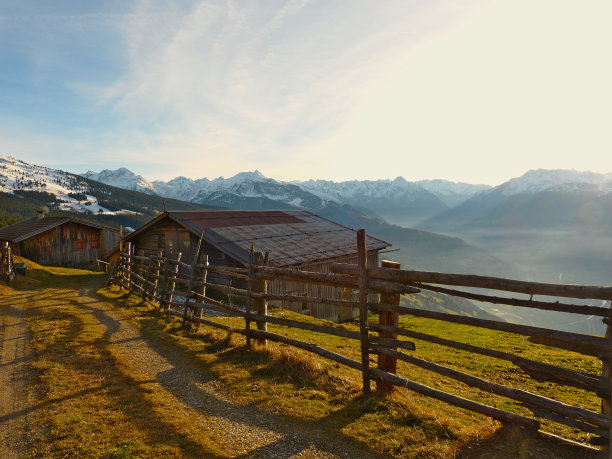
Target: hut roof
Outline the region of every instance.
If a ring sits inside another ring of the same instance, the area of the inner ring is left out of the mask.
[[[35,217],[1,228],[0,229],[0,240],[16,243],[37,235],[61,225],[65,223],[72,222],[78,223],[82,225],[105,230],[116,231],[116,230],[97,224],[80,220],[72,217],[64,217],[54,216],[41,218]]]
[[[168,217],[198,236],[203,232],[205,240],[234,259],[245,264],[249,262],[251,244],[259,251],[270,251],[270,264],[274,266],[282,266],[313,262],[357,253],[356,231],[304,210],[261,211],[212,210],[208,211],[168,211],[127,236],[126,241],[131,239],[162,219]],[[390,243],[367,235],[367,250],[379,250],[391,245]]]

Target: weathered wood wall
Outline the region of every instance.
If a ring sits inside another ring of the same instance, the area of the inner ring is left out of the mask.
[[[178,252],[182,253],[181,260],[187,264],[193,263],[193,256],[198,243],[199,236],[192,233],[184,227],[170,218],[166,218],[156,223],[140,234],[129,240],[136,248],[136,253],[141,253],[147,256],[156,255],[161,249],[165,256],[175,257]],[[343,289],[325,285],[315,285],[281,280],[269,281],[268,292],[276,294],[290,294],[310,296],[331,299],[354,300],[358,294],[350,289]],[[272,301],[270,305],[280,307],[337,322],[350,319],[358,315],[358,311],[325,304],[311,304],[307,306],[297,302],[284,302]],[[210,266],[244,267],[243,263],[233,259],[203,239],[199,255],[207,255]],[[318,262],[289,265],[285,267],[309,271],[329,274],[331,263],[357,263],[357,253],[323,260]],[[212,283],[229,285],[231,280],[230,276],[210,271],[208,281]],[[378,251],[369,251],[368,256],[368,266],[373,267],[378,266]],[[241,288],[246,288],[246,283],[240,280],[232,279],[232,285]],[[377,301],[374,297],[369,301]]]
[[[88,226],[73,222],[69,222],[16,244],[19,255],[41,264],[69,267],[95,267],[96,261],[107,249],[111,249],[114,243],[118,242],[118,233]]]
[[[270,280],[268,284],[268,292],[274,294],[286,294],[316,297],[336,300],[337,299],[356,301],[358,294],[357,290],[334,287],[330,285],[318,285],[280,280]],[[280,307],[336,322],[348,320],[358,316],[359,312],[358,308],[351,309],[325,304],[306,304],[286,301],[280,302],[270,301],[270,305]],[[330,268],[333,263],[343,263],[352,264],[357,263],[357,254],[343,256],[314,263],[295,264],[288,267],[305,271],[324,273],[331,273]],[[369,267],[378,267],[378,251],[370,251],[368,254],[367,263]],[[369,301],[378,301],[372,295]]]

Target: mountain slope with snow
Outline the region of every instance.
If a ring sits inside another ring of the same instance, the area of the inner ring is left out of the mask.
[[[110,170],[106,169],[98,173],[90,171],[78,175],[86,178],[124,189],[154,194],[154,188],[153,184],[149,182],[141,176],[135,174],[126,168],[121,168],[114,170]]]
[[[266,177],[258,171],[240,173],[230,178],[219,177],[212,180],[205,178],[194,180],[184,177],[178,177],[167,182],[159,181],[152,182],[155,194],[188,201],[200,205],[211,205],[234,209],[250,210],[261,209],[282,209],[300,207],[339,223],[354,228],[364,228],[372,234],[388,241],[401,251],[396,253],[396,259],[413,267],[432,270],[449,269],[459,272],[497,273],[509,275],[514,269],[480,249],[469,245],[457,238],[450,238],[422,231],[417,231],[388,223],[377,216],[381,210],[390,212],[394,204],[398,206],[397,214],[401,215],[409,204],[432,209],[447,209],[446,205],[430,192],[401,178],[391,181],[359,181],[339,183],[319,181],[310,181],[310,187],[298,182],[290,183],[278,181]],[[364,207],[367,201],[374,210]],[[328,193],[324,192],[325,186],[329,187]],[[385,201],[391,202],[385,209]],[[367,195],[369,201],[362,196]]]
[[[349,205],[357,208],[370,215],[379,215],[394,223],[410,226],[442,212],[468,199],[479,191],[490,188],[486,185],[475,185],[439,180],[428,180],[417,182],[408,182],[402,177],[391,180],[337,182],[322,180],[295,181],[290,183],[279,181],[266,177],[259,171],[242,172],[228,178],[220,177],[214,179],[202,178],[193,180],[185,177],[177,177],[166,182],[160,180],[151,182],[123,167],[114,171],[105,170],[99,173],[90,171],[83,176],[119,187],[153,193],[162,196],[197,203],[202,203],[235,207],[270,205],[270,201],[278,202],[277,206],[294,206],[316,211],[333,202],[337,205]]]
[[[418,227],[428,231],[457,236],[481,247],[502,259],[529,267],[529,274],[533,279],[547,282],[560,281],[575,283],[597,283],[608,284],[612,267],[612,174],[601,174],[562,170],[532,170],[522,176],[504,183],[490,190],[482,191],[460,205],[422,223]]]
[[[27,163],[9,156],[0,156],[0,193],[2,220],[6,224],[34,215],[36,210],[44,206],[55,212],[86,214],[105,223],[137,227],[161,211],[166,205],[184,209],[200,209],[204,206],[186,203],[116,187],[63,171]]]
[[[48,203],[50,207],[59,210],[86,213],[116,214],[130,212],[126,209],[111,210],[101,206],[96,197],[89,194],[90,188],[87,182],[78,176],[46,167],[29,164],[9,156],[0,156],[0,192],[21,195],[25,192],[47,193],[56,197]]]
[[[600,174],[587,171],[582,172],[573,170],[552,170],[539,169],[526,172],[523,176],[512,179],[494,188],[505,196],[527,193],[531,194],[546,191],[558,191],[585,190],[594,191],[604,194],[612,191],[612,174]]]

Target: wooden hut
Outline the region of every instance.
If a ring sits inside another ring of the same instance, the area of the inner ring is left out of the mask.
[[[327,273],[332,263],[357,263],[356,231],[304,210],[261,211],[212,210],[208,211],[167,211],[123,238],[125,242],[131,242],[139,254],[152,255],[162,251],[167,255],[174,256],[180,251],[185,263],[192,263],[199,238],[203,232],[203,238],[200,254],[207,254],[211,266],[231,266],[242,267],[249,264],[251,244],[256,251],[269,252],[269,266],[295,268],[316,272]],[[323,296],[332,299],[349,299],[354,293],[329,286],[309,285],[283,281],[272,281],[267,284],[269,293],[290,293],[294,295]],[[336,321],[350,318],[354,313],[334,306],[318,304],[307,307],[299,303],[285,303],[276,305],[289,309]],[[378,252],[391,245],[386,242],[368,235],[367,241],[369,266],[378,266]],[[210,282],[227,283],[230,279],[210,273]]]
[[[41,212],[38,216],[0,229],[0,241],[5,241],[10,243],[14,254],[22,256],[40,264],[67,267],[92,268],[96,265],[96,259],[101,258],[102,254],[117,246],[120,238],[119,231],[104,226],[70,217],[46,217]]]

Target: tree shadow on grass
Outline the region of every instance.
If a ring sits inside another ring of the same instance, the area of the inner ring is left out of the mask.
[[[576,445],[570,445],[534,434],[532,437],[522,429],[509,428],[504,426],[487,439],[460,444],[455,454],[458,457],[497,457],[508,458],[521,457],[546,458],[551,457],[583,458],[602,457],[602,453]],[[342,408],[316,421],[305,421],[301,419],[277,416],[278,421],[292,424],[312,433],[311,438],[316,438],[318,432],[331,436],[363,449],[364,454],[378,455],[368,445],[344,434],[341,430],[362,416],[376,410],[383,404],[377,401],[368,403],[360,397],[355,397]],[[259,366],[259,370],[251,371],[252,376],[268,377],[279,373],[277,368],[270,368],[278,364],[268,356],[259,355],[243,347],[235,347],[227,340],[212,340],[205,345],[206,351],[215,353],[219,359],[238,367],[252,368]],[[438,422],[425,419],[422,415],[412,416],[408,415],[402,424],[426,431],[428,435],[442,439],[457,442],[458,438]],[[294,440],[285,436],[273,442],[255,449],[240,457],[261,457],[272,456],[283,451],[289,451]],[[172,342],[172,346],[183,348],[182,354],[197,359],[197,353],[179,343]],[[198,365],[219,377],[215,372],[214,366],[205,362],[200,359]],[[153,313],[152,317],[140,320],[144,322],[154,322],[165,316]],[[168,379],[175,379],[176,364],[174,369],[168,372]],[[306,451],[309,445],[306,437],[300,445]],[[305,381],[295,381],[299,386]],[[190,391],[197,390],[193,386]]]
[[[26,314],[36,321],[43,321],[50,325],[57,322],[62,325],[59,330],[54,330],[58,335],[53,341],[38,340],[36,353],[44,358],[44,364],[46,368],[60,368],[73,371],[80,379],[73,381],[78,390],[73,387],[50,387],[56,395],[40,394],[48,399],[29,408],[27,412],[34,412],[69,401],[88,403],[87,398],[95,394],[102,397],[103,408],[122,413],[130,420],[133,429],[143,433],[148,445],[169,445],[177,447],[185,454],[195,457],[218,457],[218,453],[193,441],[186,435],[178,431],[172,422],[167,422],[156,413],[156,407],[147,396],[152,390],[142,386],[155,381],[136,379],[125,373],[117,360],[109,349],[111,345],[109,330],[105,329],[103,336],[89,328],[92,324],[86,324],[83,319],[84,307],[78,300],[78,292],[55,291],[61,298],[48,304],[53,298],[53,293],[39,296],[32,295],[27,298],[28,302],[43,300],[46,304],[34,308],[26,307]],[[71,435],[57,427],[47,430],[47,441],[51,442],[50,447],[53,452],[54,436]],[[102,420],[99,427],[111,431],[113,427]],[[79,348],[87,346],[96,352],[80,352]],[[44,376],[45,368],[38,368],[37,372],[39,376]],[[112,325],[111,330],[116,330],[121,326],[117,323]],[[22,413],[13,413],[8,416],[17,416]],[[93,381],[99,381],[94,386]],[[98,384],[101,379],[104,383]]]
[[[491,435],[478,440],[462,443],[456,451],[455,457],[463,459],[474,459],[495,458],[504,459],[527,458],[538,458],[587,459],[608,457],[605,452],[589,449],[579,445],[574,445],[543,437],[534,431],[530,431],[517,426],[503,425]]]
[[[239,457],[284,457],[308,451],[313,445],[316,449],[353,457],[384,457],[381,453],[372,449],[365,443],[343,433],[342,428],[355,421],[361,416],[376,407],[369,403],[364,404],[360,397],[355,397],[344,407],[317,421],[309,421],[294,417],[276,414],[261,408],[254,404],[238,405],[205,385],[212,381],[218,381],[219,377],[212,365],[200,359],[196,352],[170,339],[159,339],[147,333],[141,334],[148,347],[172,367],[157,374],[156,380],[186,404],[201,411],[205,414],[221,417],[233,423],[244,425],[249,429],[263,429],[274,434],[277,439],[250,451]],[[241,347],[233,347],[221,353],[223,359],[238,367],[242,365],[251,366],[253,359],[263,364],[272,362],[270,357],[249,351]],[[92,313],[106,326],[109,331],[118,329],[118,321],[105,310],[97,308],[92,304],[84,304],[83,308],[93,308]],[[142,329],[151,326],[161,327],[160,318],[166,316],[152,312],[139,318]],[[210,350],[229,345],[227,341],[222,340],[209,343]]]

